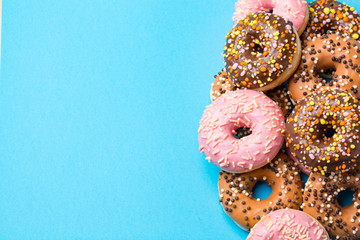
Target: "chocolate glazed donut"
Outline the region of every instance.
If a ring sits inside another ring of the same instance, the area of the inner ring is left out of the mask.
[[[303,44],[303,50],[302,61],[294,75],[289,80],[289,90],[292,100],[297,101],[308,95],[311,92],[325,86],[329,86],[333,88],[339,88],[347,90],[356,97],[360,99],[360,93],[358,88],[360,85],[360,43],[347,36],[343,37],[337,34],[331,34],[329,35],[323,35],[315,38]],[[328,70],[333,70],[332,75],[332,79],[327,84],[326,80],[321,77],[321,74]]]
[[[339,89],[323,89],[313,93],[299,102],[295,107],[289,117],[285,128],[286,146],[288,150],[298,161],[303,166],[313,172],[319,172],[322,174],[336,172],[344,172],[352,168],[360,159],[360,141],[359,143],[360,127],[359,120],[360,110],[359,101],[349,94]]]
[[[277,156],[267,165],[259,169],[249,172],[237,174],[228,173],[224,171],[220,171],[218,187],[219,186],[220,201],[226,213],[243,229],[247,230],[255,225],[259,221],[261,217],[275,210],[288,208],[295,209],[299,209],[302,201],[302,182],[297,168],[292,160],[283,152],[279,152]],[[266,181],[272,188],[272,192],[268,198],[261,200],[253,197],[252,189],[258,181]]]
[[[224,60],[228,73],[236,87],[241,88],[247,88],[262,91],[266,91],[276,87],[288,79],[296,69],[300,61],[301,49],[301,44],[298,35],[291,22],[286,22],[281,16],[263,12],[248,14],[244,20],[240,20],[238,24],[226,35],[227,40],[224,49]]]
[[[330,235],[336,239],[360,239],[360,233],[360,187],[359,183],[360,177],[360,170],[357,166],[357,168],[346,173],[337,174],[326,176],[321,175],[317,173],[313,173],[310,175],[305,187],[303,199],[303,211],[315,218],[324,226]],[[342,207],[337,200],[338,194],[346,189],[350,189],[355,192],[352,204],[348,206]]]
[[[340,3],[334,0],[319,0],[315,1],[309,6],[310,16],[307,27],[301,36],[302,41],[310,41],[314,36],[326,34],[332,32],[336,32],[350,36],[355,40],[359,39],[360,31],[359,27],[360,21],[358,13],[354,8],[345,4]]]

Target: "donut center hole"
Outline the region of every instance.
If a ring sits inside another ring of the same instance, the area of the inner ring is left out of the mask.
[[[265,181],[261,180],[256,183],[252,189],[253,196],[254,198],[262,200],[268,198],[270,195],[272,191],[272,187]]]
[[[354,191],[349,188],[345,189],[347,190],[342,191],[338,194],[337,199],[338,202],[341,207],[345,207],[351,205],[353,201],[354,197],[355,191]]]
[[[326,127],[323,135],[324,137],[324,139],[328,139],[333,137],[333,135],[337,132],[335,131],[337,130],[333,129],[332,125],[327,125],[327,127]]]
[[[255,42],[254,44],[253,51],[254,52],[257,54],[260,53],[262,54],[264,52],[264,48],[258,43]]]
[[[273,9],[271,9],[270,8],[269,13],[273,13]]]
[[[331,124],[323,124],[325,125],[320,125],[317,135],[317,139],[321,141],[327,141],[331,140],[331,139],[336,133],[336,131]]]
[[[326,69],[321,69],[321,70],[317,72],[318,77],[325,81],[326,83],[330,83],[333,79],[333,75],[336,70],[335,68],[330,68]]]
[[[244,127],[241,127],[237,128],[237,129],[233,131],[233,134],[236,139],[240,139],[245,137],[251,135],[252,132],[250,128]]]

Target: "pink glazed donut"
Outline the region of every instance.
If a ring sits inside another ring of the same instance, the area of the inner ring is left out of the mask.
[[[247,240],[285,240],[289,239],[296,240],[330,240],[328,234],[323,226],[316,220],[309,215],[303,212],[297,210],[287,209],[283,209],[272,212],[262,218],[252,229],[249,235],[248,234]]]
[[[267,164],[276,156],[280,149],[284,140],[284,117],[280,108],[276,103],[264,94],[260,92],[246,89],[245,90],[228,91],[224,94],[214,101],[206,108],[200,121],[199,134],[198,138],[200,147],[199,150],[205,153],[207,160],[211,161],[225,171],[237,173],[250,171],[261,167]],[[235,135],[241,137],[236,138]]]
[[[306,0],[239,0],[235,4],[235,11],[233,19],[236,25],[239,20],[243,19],[249,14],[263,11],[268,12],[272,12],[282,17],[286,20],[292,22],[299,35],[303,32],[306,26],[309,19],[309,12],[307,2]]]

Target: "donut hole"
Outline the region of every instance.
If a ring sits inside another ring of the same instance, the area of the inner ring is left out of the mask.
[[[254,43],[253,52],[257,53],[255,54],[261,53],[261,55],[264,51],[263,45],[262,47],[259,43]]]
[[[345,207],[351,205],[353,201],[355,192],[350,188],[348,188],[343,191],[339,192],[338,197],[337,195],[337,200],[339,204],[341,207]]]
[[[336,132],[336,130],[331,126],[333,125],[327,125],[325,129],[324,128],[323,138],[326,139],[332,138]]]
[[[240,139],[245,137],[251,135],[252,132],[250,128],[244,127],[241,127],[237,128],[235,131],[234,129],[234,133],[233,135],[236,139]]]
[[[333,76],[336,70],[335,68],[328,68],[324,69],[320,69],[318,72],[317,70],[317,76],[323,80],[324,82],[329,83],[333,80]]]
[[[272,14],[273,13],[273,9],[270,9],[269,12],[270,13]]]
[[[272,188],[266,181],[262,180],[260,181],[259,181],[253,186],[252,190],[253,196],[254,198],[262,200],[268,198],[270,195],[272,191]]]
[[[323,141],[327,141],[331,139],[336,133],[336,131],[331,124],[328,124],[324,125],[320,125],[320,127],[318,131],[317,138],[318,140]]]

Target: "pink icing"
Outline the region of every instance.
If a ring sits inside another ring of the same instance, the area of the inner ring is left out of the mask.
[[[246,240],[283,240],[287,239],[298,240],[330,240],[328,234],[322,225],[312,217],[305,213],[297,210],[287,209],[283,209],[272,212],[262,218],[252,229]]]
[[[262,167],[273,159],[281,148],[284,139],[283,135],[285,123],[282,112],[278,105],[263,93],[252,90],[237,90],[235,91],[229,91],[224,94],[207,107],[200,121],[199,134],[198,138],[200,147],[200,151],[205,153],[207,159],[226,171],[235,172],[243,172],[253,170]],[[252,134],[237,140],[233,135],[233,131],[240,127],[246,127],[251,129]]]
[[[292,22],[297,31],[302,28],[305,23],[305,19],[307,12],[307,0],[238,0],[235,5],[235,11],[233,19],[236,25],[239,20],[243,19],[250,13],[254,13],[262,11],[268,12],[273,9],[273,13],[278,15],[284,18],[284,19]]]

